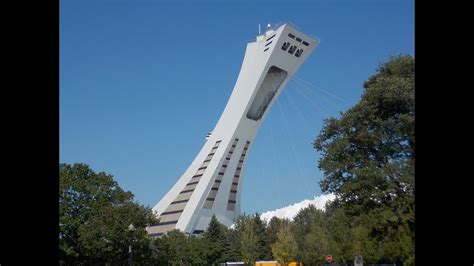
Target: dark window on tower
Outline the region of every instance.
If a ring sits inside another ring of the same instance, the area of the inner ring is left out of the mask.
[[[268,41],[272,39],[272,38],[276,36],[276,34],[274,34],[274,35],[267,39],[266,41]]]
[[[177,220],[175,221],[161,222],[155,226],[160,226],[172,224],[176,224],[178,221]]]
[[[295,38],[295,35],[294,35],[290,33],[289,32],[288,36],[293,39]]]
[[[298,49],[295,54],[296,57],[300,57],[301,53],[302,55],[303,49]]]
[[[287,76],[287,72],[284,70],[275,66],[271,66],[268,71],[255,96],[246,115],[247,118],[256,121],[258,121],[263,115],[277,91]]]
[[[290,47],[288,51],[288,53],[293,54],[295,51],[297,47],[293,45],[293,46]]]
[[[173,202],[169,204],[171,205],[172,204],[177,204],[187,202],[190,200],[188,199],[184,200],[174,201]]]
[[[290,43],[288,42],[286,42],[282,45],[281,49],[285,51],[287,50],[290,45]]]

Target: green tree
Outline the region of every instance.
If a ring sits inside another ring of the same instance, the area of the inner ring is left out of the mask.
[[[279,227],[279,231],[277,233],[277,239],[271,246],[272,253],[274,258],[284,265],[286,265],[290,262],[296,260],[297,252],[297,244],[294,235],[290,229],[290,225],[286,222],[282,222]]]
[[[379,253],[377,249],[377,244],[374,239],[370,237],[370,229],[365,225],[359,225],[351,228],[351,238],[352,248],[354,256],[358,254],[363,256],[365,262],[369,263],[373,263],[379,261],[380,259]]]
[[[414,90],[414,59],[409,56],[398,56],[381,65],[376,74],[371,77],[364,84],[365,91],[359,103],[342,114],[341,119],[331,118],[325,120],[325,125],[314,144],[316,149],[324,153],[319,162],[319,167],[324,171],[325,177],[320,183],[322,191],[336,193],[340,202],[368,208],[393,201],[395,197],[413,193],[414,188],[413,177],[405,170],[414,167],[413,163],[415,158],[415,142],[414,127],[415,113]]]
[[[272,252],[270,243],[266,229],[267,226],[265,221],[261,220],[259,213],[255,213],[253,217],[253,225],[255,233],[256,234],[258,239],[257,241],[258,259],[261,260],[268,260],[272,258]]]
[[[59,251],[61,264],[99,263],[121,263],[126,262],[129,256],[128,247],[132,245],[137,262],[148,263],[147,259],[151,256],[150,241],[144,227],[158,222],[150,209],[133,202],[133,194],[121,189],[111,175],[101,172],[96,174],[87,164],[60,164],[59,201]],[[136,230],[131,234],[128,230],[129,224],[134,224]]]
[[[158,265],[183,265],[187,260],[187,251],[189,250],[188,243],[188,239],[186,235],[182,232],[176,229],[166,233],[160,238],[155,239],[156,252],[158,255]]]
[[[208,243],[206,240],[201,237],[197,236],[192,236],[192,237],[188,239],[188,242],[186,256],[186,262],[190,265],[207,265],[209,264],[209,260]]]
[[[259,237],[256,232],[254,224],[254,218],[250,215],[243,214],[236,219],[235,225],[235,229],[238,233],[239,239],[240,252],[242,260],[248,263],[252,264],[259,259]]]
[[[229,244],[227,242],[226,234],[227,228],[222,224],[218,221],[215,215],[213,215],[207,229],[203,234],[203,238],[207,244],[208,259],[209,259],[208,263],[211,264],[215,263],[220,262],[224,259],[224,252],[229,248]]]
[[[234,229],[230,228],[227,232],[226,237],[226,242],[228,245],[224,253],[223,261],[242,261],[241,248],[241,232],[238,230],[242,227],[237,228],[239,229]]]
[[[347,111],[342,113],[340,118],[330,118],[325,120],[323,128],[314,143],[314,147],[323,153],[318,165],[324,172],[324,178],[320,181],[321,191],[335,193],[337,197],[333,204],[342,208],[351,217],[368,216],[363,219],[357,219],[353,222],[355,247],[359,247],[362,240],[366,236],[376,245],[377,254],[367,255],[375,260],[402,258],[408,260],[414,256],[414,197],[415,187],[414,176],[415,154],[415,95],[414,91],[415,63],[411,56],[395,56],[380,65],[376,73],[364,83],[365,90],[360,101]],[[405,233],[399,231],[408,229],[411,245],[411,249],[401,248],[408,253],[398,254],[394,249],[401,246],[395,243],[400,239],[391,239],[386,236],[403,237],[406,244]],[[363,230],[370,230],[367,234]]]
[[[309,205],[308,207],[301,209],[293,219],[292,228],[293,234],[294,234],[298,249],[297,254],[297,258],[301,260],[305,263],[306,251],[306,242],[305,237],[310,233],[312,224],[316,216],[322,212],[314,207],[314,205]]]
[[[331,247],[330,252],[335,262],[340,262],[344,264],[353,260],[354,259],[354,255],[352,251],[350,234],[351,236],[351,221],[349,217],[345,214],[343,208],[335,208],[329,204],[327,205],[324,215],[329,236],[329,246]]]
[[[395,262],[399,264],[402,264],[413,256],[411,238],[411,233],[408,224],[402,220],[402,218],[398,216],[397,212],[389,209],[385,209],[377,212],[371,212],[361,217],[363,221],[358,224],[369,230],[370,234],[369,239],[375,243],[373,245],[376,252],[374,255],[374,262],[383,263],[390,263]]]
[[[289,220],[285,219],[281,219],[275,216],[273,217],[272,217],[268,223],[266,231],[267,232],[267,236],[268,242],[270,245],[270,246],[276,242],[277,242],[278,238],[277,234],[278,234],[283,223],[285,223],[285,225],[289,225],[290,224]]]
[[[309,232],[306,234],[300,236],[304,242],[303,248],[300,251],[301,257],[301,261],[306,265],[317,265],[325,261],[325,256],[331,253],[331,249],[329,235],[328,231],[326,227],[325,219],[323,211],[317,209],[311,206],[311,210],[309,218]]]

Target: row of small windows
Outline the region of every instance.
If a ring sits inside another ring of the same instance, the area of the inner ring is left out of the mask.
[[[209,192],[208,196],[205,202],[203,207],[208,209],[212,208],[214,200],[224,175],[234,150],[236,147],[239,139],[235,138],[223,163],[216,179],[213,185],[213,186]]]
[[[304,42],[301,38],[297,37],[294,35],[290,33],[289,32],[288,37],[289,37],[293,39],[297,39],[295,40],[299,42],[304,44],[302,45],[309,46],[309,43],[305,41]]]
[[[269,46],[272,42],[271,39],[275,37],[277,35],[275,34],[273,35],[267,39],[266,38],[266,42],[265,47]]]
[[[290,46],[291,45],[290,42],[285,42],[281,48],[281,49],[285,51],[290,47],[290,49],[287,51],[291,54],[295,54],[296,57],[300,57],[303,52],[303,49],[297,49],[297,47],[296,45]],[[309,43],[305,41],[291,33],[290,33],[287,35],[291,38],[296,40],[296,41],[301,43],[306,46],[309,46]],[[267,43],[265,45],[264,53],[265,52],[271,48],[266,46],[269,46],[272,42],[273,41],[268,42],[271,39],[276,36],[274,35],[272,36],[266,40],[267,42]],[[296,54],[295,52],[296,49]]]
[[[183,209],[179,210],[173,210],[172,205],[182,203],[187,203],[189,200],[196,186],[199,182],[201,177],[202,177],[218,147],[222,140],[218,140],[214,145],[210,152],[202,164],[198,169],[191,179],[186,185],[173,202],[171,202],[169,207],[161,215],[179,214],[177,218],[178,220],[185,206],[182,206]],[[159,225],[171,224],[170,222],[159,223]]]
[[[236,197],[238,186],[239,179],[243,164],[250,142],[248,140],[245,145],[238,163],[234,176],[232,184],[229,195],[227,210],[235,210],[236,201]]]
[[[296,57],[300,57],[303,52],[303,50],[302,48],[298,49],[299,48],[295,45],[292,45],[288,42],[284,42],[281,48],[284,51],[288,50],[288,53],[293,54],[295,54]],[[296,54],[295,52],[296,50]]]
[[[273,41],[269,41],[277,35],[275,34],[273,35],[267,39],[266,40],[267,43],[265,45],[266,49],[265,47],[264,51],[265,53],[268,49],[269,50],[270,47],[269,46],[272,42]]]
[[[216,142],[208,155],[198,170],[193,177],[200,176],[202,176],[204,172],[209,164],[218,147],[221,142],[221,140],[217,141]]]

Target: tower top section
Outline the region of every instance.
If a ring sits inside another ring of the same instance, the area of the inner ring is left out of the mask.
[[[287,23],[282,23],[284,24],[279,24],[275,25],[267,24],[265,32],[261,34],[257,35],[256,40],[257,42],[265,40],[270,37],[276,33],[280,33],[284,31],[288,32],[288,36],[292,39],[296,40],[298,42],[306,44],[311,43],[315,44],[319,44],[319,41],[314,38],[303,33]]]

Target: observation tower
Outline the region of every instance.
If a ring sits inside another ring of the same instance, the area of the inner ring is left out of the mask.
[[[225,108],[214,129],[208,134],[206,142],[191,164],[170,190],[152,209],[161,221],[156,225],[150,226],[147,232],[153,236],[159,236],[174,229],[178,229],[188,234],[197,234],[206,230],[213,214],[223,225],[230,226],[240,213],[240,199],[246,159],[259,128],[271,107],[290,79],[317,46],[319,42],[287,24],[276,27],[268,26],[264,34],[257,35],[255,42],[248,43],[238,78]]]

